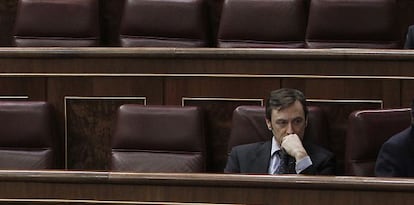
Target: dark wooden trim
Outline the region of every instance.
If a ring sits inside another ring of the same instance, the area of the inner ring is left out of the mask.
[[[102,200],[120,200],[125,194],[129,196],[123,200],[148,201],[159,201],[172,202],[178,198],[182,202],[235,203],[258,204],[271,204],[265,201],[276,197],[276,195],[289,193],[287,198],[291,197],[292,204],[327,204],[341,200],[346,200],[350,201],[357,200],[365,201],[370,200],[374,204],[386,204],[381,197],[372,198],[372,193],[383,194],[389,197],[402,196],[400,202],[409,203],[414,197],[414,180],[403,178],[340,177],[299,176],[293,175],[280,176],[262,175],[201,174],[161,173],[137,173],[103,172],[57,171],[0,171],[0,184],[3,188],[0,192],[0,198],[6,198],[39,199],[43,198],[56,199],[63,197],[69,200],[87,199]],[[312,202],[293,200],[297,193],[304,194],[299,197],[307,199],[314,195],[318,197]],[[257,194],[263,191],[274,192],[275,196],[269,196],[264,200]],[[252,194],[237,198],[227,198],[237,193],[244,194],[250,193]],[[135,190],[133,193],[122,193],[128,191]],[[16,187],[10,191],[6,188]],[[215,196],[216,191],[221,193]],[[37,186],[39,190],[34,190]]]
[[[109,57],[122,58],[165,58],[184,59],[188,58],[207,59],[238,59],[242,58],[253,59],[308,59],[355,60],[359,59],[366,60],[384,60],[389,61],[410,60],[414,60],[414,52],[410,50],[392,49],[360,49],[356,48],[316,49],[303,49],[263,48],[149,48],[142,47],[134,48],[110,47],[81,47],[77,48],[69,47],[0,47],[0,58],[54,58],[58,57],[63,58],[105,58]]]

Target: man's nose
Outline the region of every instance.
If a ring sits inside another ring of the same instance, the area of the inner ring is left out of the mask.
[[[291,122],[289,122],[287,126],[287,134],[294,134],[293,127]]]

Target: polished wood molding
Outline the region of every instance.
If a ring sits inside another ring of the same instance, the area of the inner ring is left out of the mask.
[[[215,174],[169,173],[139,173],[105,172],[67,171],[40,171],[4,170],[0,172],[0,199],[4,200],[11,199],[26,199],[35,201],[40,199],[65,200],[69,202],[75,202],[79,200],[95,200],[90,203],[110,201],[137,202],[155,202],[212,203],[273,204],[274,200],[289,201],[289,204],[345,204],[351,201],[368,202],[372,204],[390,204],[394,198],[398,198],[399,204],[410,204],[414,198],[414,179],[402,178],[388,178],[335,176],[265,175]]]
[[[0,47],[0,58],[6,58],[10,57],[17,58],[45,58],[68,57],[84,58],[97,57],[103,58],[110,57],[161,58],[205,58],[232,59],[237,58],[260,59],[349,59],[367,59],[390,60],[394,61],[403,60],[414,60],[414,51],[410,50],[394,49],[376,49],[348,48],[319,49],[285,48],[163,48],[141,47],[128,48],[116,47]]]
[[[21,181],[44,182],[59,182],[63,183],[74,182],[82,184],[86,183],[129,184],[168,185],[180,185],[234,187],[261,187],[302,189],[305,188],[318,187],[318,189],[330,189],[332,188],[344,190],[366,190],[397,191],[410,191],[414,192],[414,179],[406,178],[389,178],[367,177],[343,176],[317,176],[295,175],[257,175],[235,174],[182,173],[141,173],[119,172],[104,172],[82,171],[31,171],[9,170],[0,170],[0,181]]]

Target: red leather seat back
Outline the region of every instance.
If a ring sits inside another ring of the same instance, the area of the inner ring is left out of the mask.
[[[112,170],[121,171],[152,172],[205,172],[205,144],[206,146],[201,110],[195,107],[154,106],[128,105],[124,105],[119,108],[116,127],[112,142]]]
[[[54,118],[52,112],[52,106],[45,102],[0,101],[0,169],[46,169],[55,168],[55,149],[54,151],[56,133]]]
[[[127,0],[125,6],[121,24],[120,38],[121,46],[126,47],[204,47],[208,46],[208,17],[206,4],[204,0]]]
[[[98,0],[19,0],[14,32],[14,45],[20,47],[44,46],[53,47],[74,47],[99,46],[99,9]]]
[[[308,8],[305,0],[226,0],[223,5],[218,36],[218,47],[248,47],[299,48],[305,46],[305,38],[306,24],[308,12]]]
[[[397,21],[397,5],[395,0],[312,0],[310,4],[309,17],[306,37],[307,47],[312,48],[400,48],[399,27]]]
[[[405,109],[368,110],[356,111],[350,114],[349,119],[349,124],[346,141],[345,152],[345,171],[347,175],[366,176],[374,176],[375,166],[378,153],[383,143],[395,134],[409,127],[411,122],[410,109]]]

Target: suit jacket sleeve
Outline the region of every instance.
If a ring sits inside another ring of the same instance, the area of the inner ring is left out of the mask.
[[[301,174],[318,175],[335,175],[336,173],[336,167],[335,158],[334,154],[327,150],[323,148],[313,144],[304,144],[305,148],[307,151],[312,161],[312,165],[307,168],[300,173]]]
[[[377,158],[377,160],[375,168],[375,175],[381,177],[401,177],[405,176],[404,171],[403,163],[401,162],[400,161],[400,157],[401,153],[399,153],[402,149],[396,144],[391,142],[388,142],[384,143],[381,149]]]
[[[228,156],[227,163],[224,170],[224,173],[240,173],[240,167],[238,158],[237,149],[233,148]]]
[[[405,49],[414,49],[414,25],[413,25],[409,27],[408,30],[406,37],[406,40],[404,46]]]
[[[336,173],[336,165],[334,156],[332,155],[333,156],[329,156],[321,161],[316,162],[318,163],[313,162],[313,164],[309,167],[302,171],[300,174],[319,175],[335,175]]]

